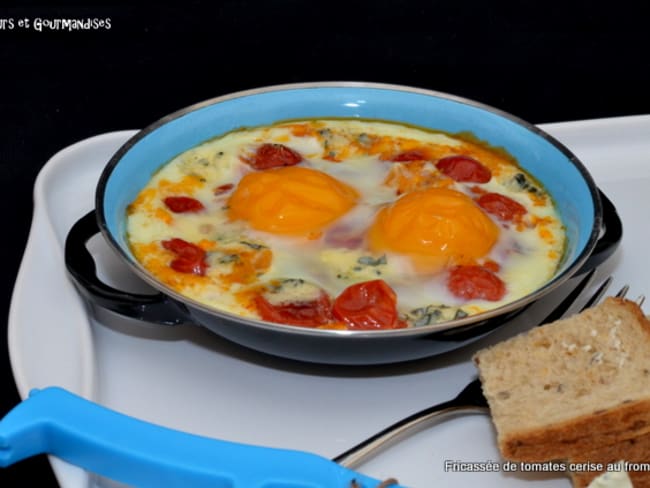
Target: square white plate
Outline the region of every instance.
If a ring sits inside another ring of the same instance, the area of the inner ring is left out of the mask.
[[[80,142],[55,154],[42,170],[35,186],[35,210],[30,236],[13,295],[9,321],[9,343],[13,372],[23,398],[32,388],[59,385],[118,411],[170,427],[237,442],[308,450],[331,458],[382,428],[418,410],[453,397],[476,373],[468,358],[477,349],[533,325],[535,314],[514,329],[502,330],[469,347],[429,359],[398,365],[367,367],[335,367],[300,364],[259,354],[228,342],[198,327],[155,328],[141,325],[103,311],[90,312],[68,280],[63,262],[63,242],[70,226],[93,207],[95,185],[102,169],[115,150],[136,131],[124,131],[100,135]],[[650,293],[650,263],[646,250],[650,235],[646,221],[650,204],[650,115],[552,124],[540,126],[569,147],[590,170],[598,185],[616,205],[623,222],[624,236],[619,252],[598,273],[615,273],[612,291],[629,282],[633,296]],[[378,478],[397,477],[403,485],[415,487],[447,486],[464,487],[569,487],[569,480],[561,473],[479,473],[445,471],[445,460],[502,462],[497,450],[492,426],[487,416],[473,415],[448,420],[414,436],[362,466],[361,471]],[[106,281],[129,287],[142,287],[98,237],[91,246]],[[106,487],[113,484],[53,458],[54,470],[62,488]],[[555,294],[556,303],[562,296],[562,287]]]

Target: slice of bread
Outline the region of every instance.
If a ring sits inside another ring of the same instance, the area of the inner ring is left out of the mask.
[[[621,461],[623,469],[627,472],[634,488],[650,488],[650,434],[646,434],[628,440],[582,453],[573,457],[568,461],[568,465],[575,469],[570,473],[574,488],[585,488],[598,476],[605,470]],[[600,465],[606,468],[602,471],[594,470],[593,465]],[[575,468],[583,468],[579,471]]]
[[[571,458],[596,447],[612,444],[650,432],[650,324],[637,304],[632,301],[610,297],[598,305],[572,317],[536,328],[476,353],[473,359],[479,371],[483,390],[489,404],[498,439],[499,448],[504,458],[511,460],[540,462]]]

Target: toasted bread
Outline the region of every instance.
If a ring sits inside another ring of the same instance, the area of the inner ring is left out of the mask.
[[[473,359],[479,371],[483,390],[489,404],[498,439],[499,448],[504,458],[515,461],[545,461],[581,458],[585,452],[650,433],[650,323],[636,303],[628,300],[610,297],[598,305],[572,317],[538,327],[476,353]]]

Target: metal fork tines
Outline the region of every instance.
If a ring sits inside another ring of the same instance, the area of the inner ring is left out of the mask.
[[[341,454],[332,459],[347,468],[355,468],[384,449],[409,435],[419,431],[442,419],[459,414],[476,413],[488,413],[488,405],[481,388],[480,380],[477,378],[471,382],[453,399],[427,408],[411,415],[393,424]],[[570,294],[541,321],[540,325],[558,320],[582,311],[597,304],[611,285],[612,277],[607,278],[588,299],[583,305],[579,299],[592,283],[595,273],[594,269],[582,278]],[[615,296],[624,297],[627,293],[629,288],[626,284]],[[639,297],[636,302],[640,305],[645,297]]]

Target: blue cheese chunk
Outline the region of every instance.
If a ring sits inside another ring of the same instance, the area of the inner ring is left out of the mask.
[[[441,322],[463,318],[469,315],[466,311],[459,307],[456,307],[444,305],[427,305],[429,306],[416,308],[409,311],[404,318],[412,326],[417,327],[429,325]]]
[[[273,305],[279,305],[285,303],[294,303],[315,301],[322,295],[322,289],[318,286],[302,279],[295,279],[289,278],[286,279],[274,281],[268,288],[264,294],[264,298]]]
[[[325,249],[321,254],[321,261],[326,264],[329,271],[337,280],[353,283],[372,280],[379,279],[389,274],[390,270],[388,260],[386,255],[372,255],[358,250],[344,249]]]

